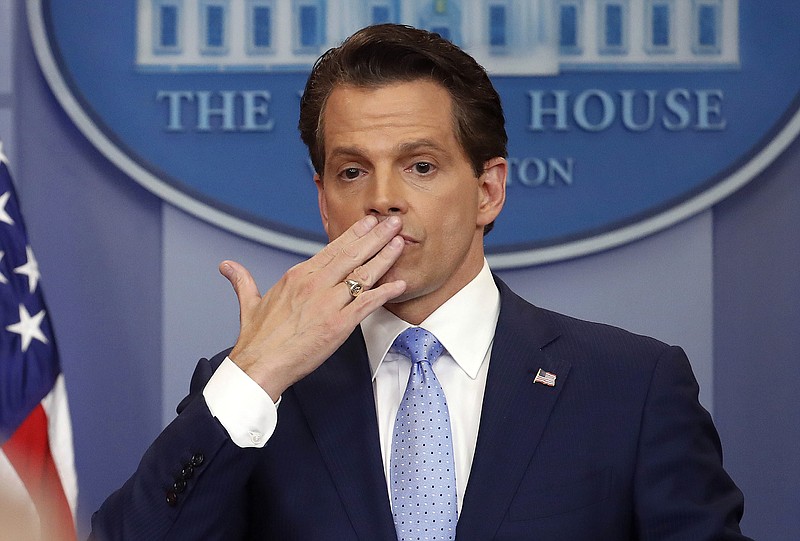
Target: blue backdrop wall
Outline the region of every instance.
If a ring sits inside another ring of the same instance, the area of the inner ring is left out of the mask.
[[[238,238],[183,213],[150,194],[109,163],[78,131],[53,97],[36,63],[26,25],[24,7],[10,0],[0,0],[0,138],[10,159],[61,352],[71,406],[80,489],[79,526],[85,536],[92,511],[131,474],[144,450],[173,415],[197,357],[214,353],[236,339],[237,313],[235,298],[215,267],[222,258],[236,258],[252,268],[261,286],[265,288],[300,258]],[[503,278],[532,302],[582,317],[615,323],[686,347],[702,387],[701,399],[713,413],[722,437],[727,467],[746,495],[745,532],[758,539],[794,540],[800,528],[799,410],[800,288],[800,144],[796,142],[758,178],[715,207],[658,234],[620,248],[571,261],[502,273]]]

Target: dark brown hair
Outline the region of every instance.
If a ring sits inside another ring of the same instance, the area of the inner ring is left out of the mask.
[[[407,26],[391,24],[383,24],[365,28],[355,33],[338,47],[330,49],[317,60],[308,79],[300,105],[299,129],[316,172],[322,175],[324,167],[323,111],[328,98],[335,86],[377,87],[399,82],[408,82],[424,79],[440,84],[449,92],[452,100],[455,134],[470,162],[476,177],[483,173],[485,161],[495,157],[507,157],[507,138],[503,113],[500,99],[485,71],[471,56],[437,34]]]

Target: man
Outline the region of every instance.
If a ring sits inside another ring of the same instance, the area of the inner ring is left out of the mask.
[[[738,532],[743,497],[722,468],[719,441],[709,416],[697,401],[697,386],[683,351],[654,340],[541,310],[520,299],[491,274],[484,260],[483,238],[504,204],[507,168],[505,128],[500,101],[485,72],[472,58],[438,36],[407,27],[384,25],[364,29],[321,57],[309,78],[301,104],[300,129],[315,167],[320,213],[331,242],[320,253],[293,268],[262,297],[246,268],[224,261],[219,268],[233,286],[240,304],[240,335],[233,348],[197,365],[189,395],[178,407],[179,414],[150,447],[133,477],[104,504],[92,520],[97,539],[411,539],[506,540],[746,539]]]

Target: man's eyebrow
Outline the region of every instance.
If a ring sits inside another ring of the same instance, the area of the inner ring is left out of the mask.
[[[434,140],[428,139],[421,139],[418,140],[402,143],[398,146],[398,150],[403,153],[412,153],[421,150],[432,150],[442,152],[444,152],[444,148]]]
[[[342,157],[360,157],[366,155],[366,151],[362,148],[357,146],[343,146],[339,147],[335,147],[331,149],[329,158]]]

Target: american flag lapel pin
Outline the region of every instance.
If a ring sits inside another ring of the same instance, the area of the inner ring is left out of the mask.
[[[532,383],[539,383],[547,386],[554,387],[556,380],[556,374],[545,371],[543,369],[539,368],[535,377]]]

